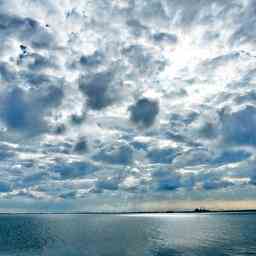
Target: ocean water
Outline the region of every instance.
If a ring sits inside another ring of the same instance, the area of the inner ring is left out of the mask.
[[[230,213],[209,213],[205,214],[152,214],[130,215],[0,215],[0,256],[36,256],[40,255],[51,256],[142,256],[174,256],[178,255],[193,256],[220,256],[229,255],[235,256],[256,255],[256,214],[252,213],[244,213],[240,214]]]

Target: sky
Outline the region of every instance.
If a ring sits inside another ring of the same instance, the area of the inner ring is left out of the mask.
[[[113,211],[192,209],[196,207],[205,207],[216,209],[256,208],[256,104],[256,37],[256,0],[0,0],[0,211]]]

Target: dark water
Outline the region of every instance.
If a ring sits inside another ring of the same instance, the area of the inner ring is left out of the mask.
[[[198,255],[211,256],[230,255],[234,256],[239,255],[256,255],[256,214],[249,213],[237,214],[207,214],[137,215],[0,215],[0,256],[12,255],[23,256],[41,255],[50,256],[84,256],[124,256],[129,255],[144,256],[167,256],[186,255],[191,256]]]

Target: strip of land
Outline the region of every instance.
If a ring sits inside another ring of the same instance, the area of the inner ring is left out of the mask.
[[[72,215],[70,214],[79,215],[126,215],[137,214],[135,215],[142,214],[193,214],[214,213],[256,213],[256,209],[232,210],[202,210],[194,209],[196,210],[176,211],[122,211],[118,212],[104,211],[98,211],[92,212],[94,211],[89,211],[59,212],[0,212],[1,215],[12,215],[33,214],[38,214],[38,215],[42,214],[48,215],[52,214],[65,215]]]

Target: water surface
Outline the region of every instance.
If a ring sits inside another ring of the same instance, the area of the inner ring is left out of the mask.
[[[256,214],[252,213],[242,213],[238,214],[234,213],[209,213],[205,214],[150,214],[128,215],[35,215],[0,215],[0,256],[34,256],[38,255],[53,256],[142,256],[176,256],[180,255],[191,256],[221,256],[228,255],[232,256],[241,255],[256,255]]]

